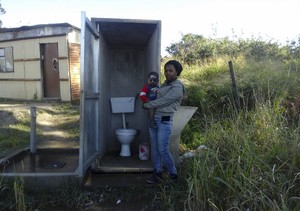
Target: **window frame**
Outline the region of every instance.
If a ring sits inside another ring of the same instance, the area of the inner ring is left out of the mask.
[[[0,73],[9,73],[14,72],[14,64],[13,51],[13,47],[11,46],[7,47],[0,47]]]

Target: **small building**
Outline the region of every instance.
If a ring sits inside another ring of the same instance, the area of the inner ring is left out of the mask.
[[[69,101],[74,103],[80,100],[80,29],[67,23],[60,23],[56,24],[46,24],[30,26],[25,26],[17,28],[0,28],[0,98],[28,100],[48,100]]]

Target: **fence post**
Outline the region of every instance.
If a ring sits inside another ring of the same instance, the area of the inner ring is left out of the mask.
[[[237,86],[234,73],[232,61],[230,61],[228,62],[229,66],[230,74],[232,82],[233,95],[235,106],[238,109],[240,109],[240,102],[238,92]]]

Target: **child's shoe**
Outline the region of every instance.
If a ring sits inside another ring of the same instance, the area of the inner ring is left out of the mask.
[[[170,177],[172,181],[176,183],[178,178],[178,175],[176,174],[170,174]]]

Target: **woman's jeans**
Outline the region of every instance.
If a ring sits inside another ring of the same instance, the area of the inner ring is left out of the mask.
[[[153,128],[149,127],[149,131],[151,142],[151,149],[152,159],[154,167],[154,172],[157,173],[162,173],[162,161],[167,168],[169,173],[170,174],[177,174],[177,172],[171,153],[170,155],[169,146],[170,138],[172,129],[173,121],[170,117],[167,117],[155,115],[154,118],[155,123],[157,127]]]

